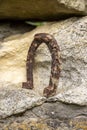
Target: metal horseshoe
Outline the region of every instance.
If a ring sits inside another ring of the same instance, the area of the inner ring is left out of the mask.
[[[34,39],[31,44],[30,48],[28,52],[27,59],[26,67],[27,75],[27,82],[23,82],[22,85],[23,88],[29,89],[33,89],[34,85],[33,87],[33,75],[34,59],[35,53],[37,49],[41,43],[45,43],[47,46],[51,54],[52,59],[51,66],[51,71],[49,83],[48,87],[47,87],[43,90],[43,94],[45,97],[49,97],[55,95],[57,88],[58,82],[60,75],[60,61],[59,52],[60,50],[58,45],[56,41],[52,35],[45,33],[38,33],[40,34],[36,34],[34,37]]]

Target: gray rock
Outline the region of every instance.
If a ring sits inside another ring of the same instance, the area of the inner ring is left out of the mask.
[[[48,101],[52,101],[50,102],[56,101],[60,101],[70,104],[75,104],[83,106],[87,105],[87,87],[82,86],[84,87],[81,88],[79,87],[72,89],[69,90],[59,94],[55,96],[48,99]]]
[[[53,35],[56,39],[60,47],[61,55],[61,73],[58,86],[58,89],[55,97],[52,97],[49,101],[53,100],[60,101],[71,104],[83,105],[87,105],[87,53],[87,15],[86,17],[78,18],[72,18],[58,22],[53,23],[53,22],[37,28],[34,30],[28,33],[22,34],[21,36],[14,39],[13,38],[9,40],[9,38],[4,42],[1,44],[0,53],[0,88],[4,88],[5,86],[10,85],[11,87],[15,86],[19,88],[20,87],[21,89],[22,85],[22,82],[26,81],[26,62],[27,52],[33,39],[34,34],[42,32],[48,33]],[[51,61],[50,54],[46,46],[44,44],[42,45],[41,45],[37,51],[35,59],[34,74],[34,90],[33,90],[30,95],[30,89],[29,92],[30,97],[29,100],[31,100],[31,96],[32,92],[37,93],[34,96],[35,102],[37,98],[39,95],[39,99],[42,99],[43,94],[42,93],[44,88],[48,85],[50,73],[50,63]],[[17,96],[15,97],[14,95],[13,101],[13,105],[11,104],[10,106],[2,101],[2,99],[1,99],[0,100],[4,109],[1,111],[3,116],[4,115],[3,111],[5,111],[6,116],[13,114],[18,112],[19,114],[22,110],[24,111],[32,106],[32,105],[29,104],[24,107],[24,109],[20,108],[22,107],[21,105],[17,106],[14,111],[13,106],[15,106],[15,101]],[[25,106],[25,102],[28,102],[25,97],[25,100],[22,100]],[[8,108],[12,110],[10,114],[9,115]],[[6,103],[6,96],[4,96],[3,99],[4,100],[5,97],[5,101]],[[18,95],[20,96],[19,92],[18,90]],[[2,96],[2,92],[0,97],[0,99]],[[11,91],[10,94],[12,93]]]
[[[56,0],[62,4],[64,4],[66,7],[74,9],[81,11],[84,11],[85,10],[85,6],[86,2],[85,0],[79,0],[81,1],[77,0],[72,0],[74,1],[70,0]]]
[[[23,112],[28,109],[30,109],[35,106],[41,105],[45,100],[45,98],[43,97],[38,96],[40,95],[34,94],[36,93],[32,91],[34,90],[17,89],[19,88],[14,87],[12,88],[7,87],[0,89],[0,119],[3,118],[8,117],[8,116]]]
[[[40,106],[38,106],[34,108],[31,109],[33,110],[27,110],[25,113],[19,114],[14,115],[5,119],[0,120],[0,130],[10,130],[8,129],[14,130],[20,129],[24,130],[27,129],[44,130],[75,130],[79,129],[86,130],[87,126],[87,106],[81,107],[77,105],[72,105],[66,104],[59,102],[55,102],[57,103],[45,103]]]
[[[33,109],[32,108],[32,112],[36,115],[37,115],[37,117],[45,119],[50,119],[48,118],[55,119],[66,119],[64,120],[68,119],[72,119],[76,117],[83,116],[81,115],[87,116],[87,106],[81,106],[83,107],[80,106],[71,104],[71,105],[64,103],[58,102],[54,102],[56,103],[50,102],[52,103],[45,103],[40,106],[41,107],[37,107]]]
[[[20,19],[35,19],[42,20],[49,19],[47,20],[52,19],[52,20],[55,19],[60,19],[62,16],[62,18],[71,16],[72,15],[82,15],[86,13],[86,7],[85,9],[86,4],[85,0],[52,0],[54,1],[46,0],[40,0],[36,2],[36,0],[31,0],[27,1],[27,0],[15,1],[9,0],[11,1],[6,0],[2,1],[3,0],[0,0],[0,19],[17,19],[15,20]]]

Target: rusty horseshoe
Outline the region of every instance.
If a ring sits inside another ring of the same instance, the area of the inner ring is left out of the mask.
[[[27,77],[27,82],[23,82],[22,85],[23,88],[29,89],[33,89],[34,85],[33,87],[33,75],[34,59],[35,53],[37,49],[41,43],[45,43],[47,46],[51,54],[52,59],[51,64],[51,71],[49,83],[48,87],[45,88],[43,92],[43,94],[45,97],[49,97],[55,95],[57,87],[58,82],[60,75],[60,59],[59,52],[60,50],[58,45],[56,41],[52,35],[45,33],[38,33],[40,34],[36,34],[34,37],[34,39],[31,44],[30,48],[28,52],[26,65]]]

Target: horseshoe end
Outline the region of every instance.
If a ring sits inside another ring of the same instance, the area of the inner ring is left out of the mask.
[[[43,95],[48,98],[49,97],[54,96],[56,93],[56,88],[55,87],[51,87],[49,86],[45,88],[43,92]]]
[[[31,83],[25,82],[22,83],[22,88],[29,89],[33,89],[32,85],[29,84]]]

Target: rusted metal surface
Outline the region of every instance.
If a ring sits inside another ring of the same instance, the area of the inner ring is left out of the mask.
[[[58,83],[58,82],[60,75],[60,59],[59,52],[60,50],[58,45],[56,41],[53,36],[46,33],[38,33],[40,34],[36,34],[34,37],[34,39],[31,44],[30,48],[28,52],[27,59],[26,67],[27,75],[27,82],[23,82],[22,87],[25,88],[29,89],[33,89],[34,85],[33,87],[33,75],[34,59],[35,53],[37,49],[41,43],[45,43],[47,46],[51,54],[52,60],[51,67],[51,71],[49,83],[48,87],[47,87],[43,90],[43,94],[46,98],[47,97],[55,95]]]

